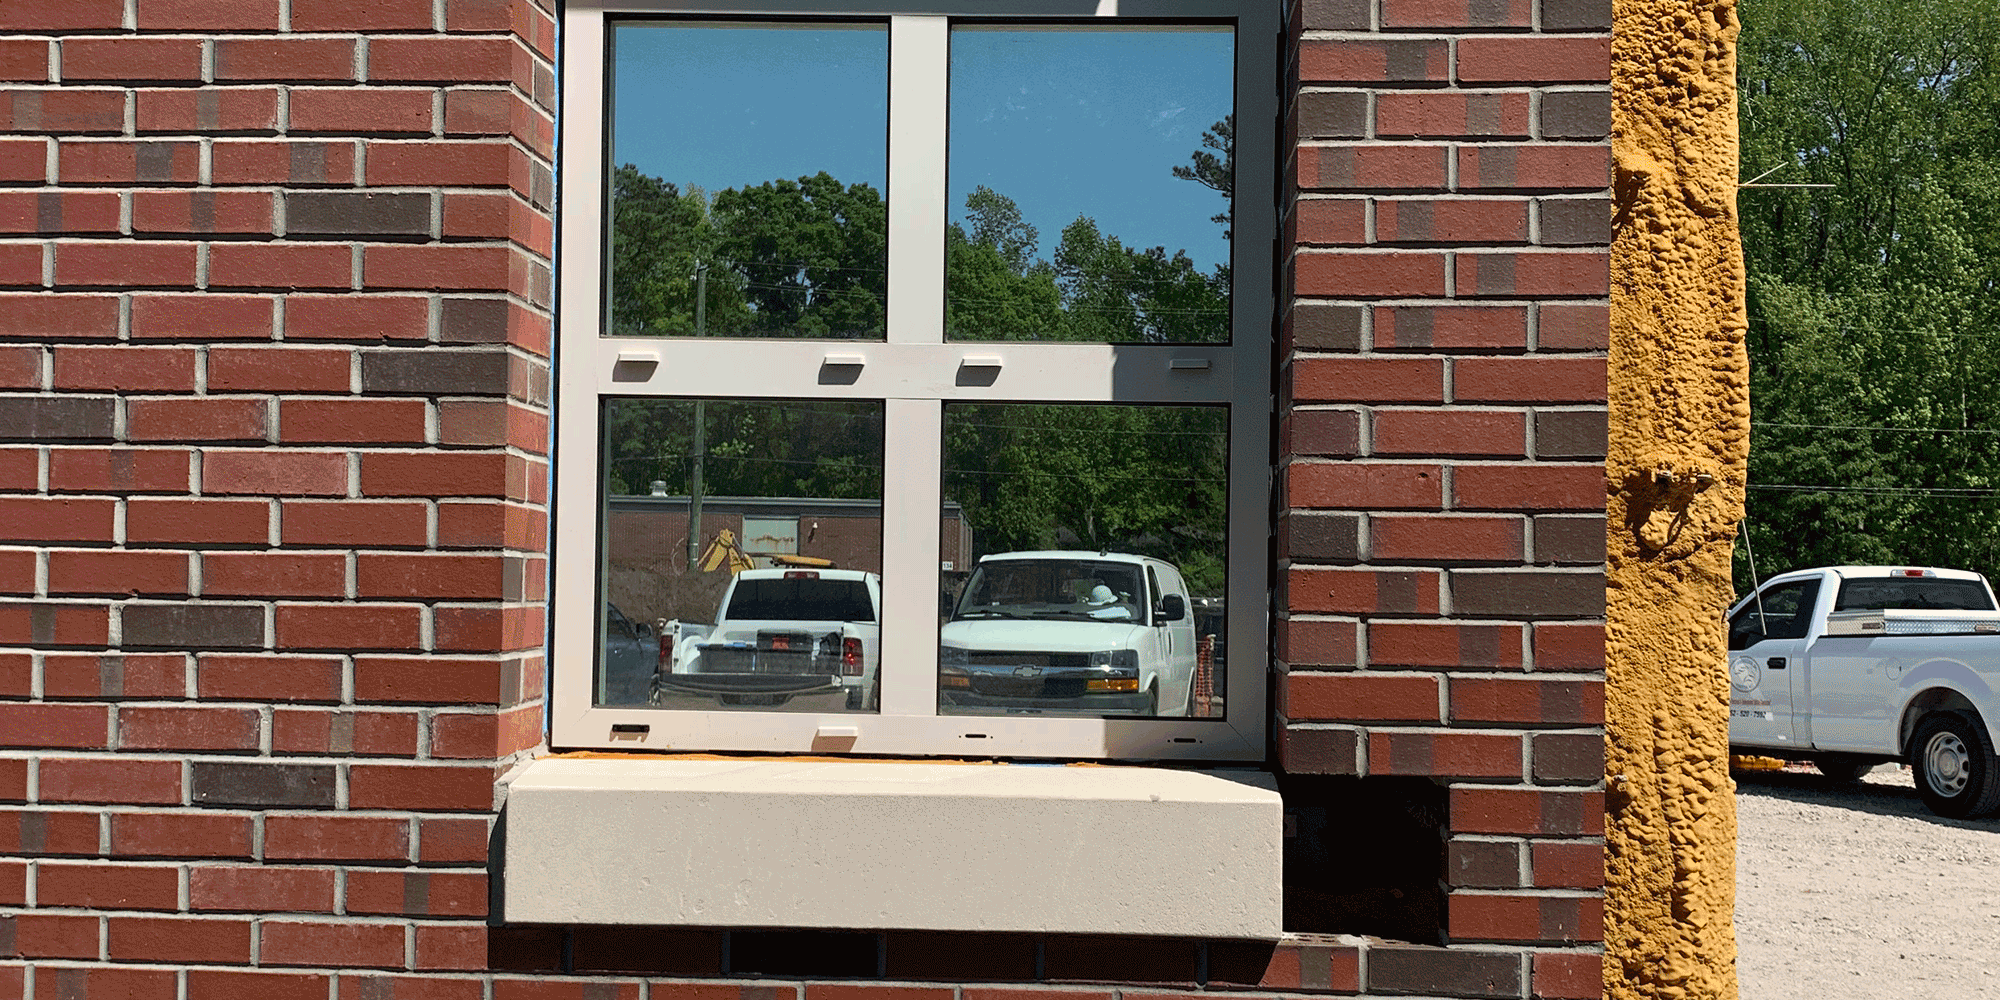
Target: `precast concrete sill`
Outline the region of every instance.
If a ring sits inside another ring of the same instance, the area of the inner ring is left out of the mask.
[[[509,923],[672,925],[717,927],[1077,933],[1276,940],[1281,934],[1282,802],[1264,774],[1114,766],[1055,766],[763,759],[600,759],[552,757],[534,761],[512,779],[503,816],[502,918]]]

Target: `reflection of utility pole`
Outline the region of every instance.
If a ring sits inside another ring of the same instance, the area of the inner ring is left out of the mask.
[[[705,443],[705,402],[697,399],[693,408],[693,427],[690,449],[691,464],[690,477],[689,523],[687,539],[688,567],[692,571],[700,557]],[[705,295],[708,264],[697,261],[694,272],[696,299],[695,306],[694,337],[705,336]]]

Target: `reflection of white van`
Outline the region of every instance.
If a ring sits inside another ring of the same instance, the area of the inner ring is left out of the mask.
[[[1130,554],[1080,551],[1042,551],[995,554],[981,557],[941,634],[940,699],[942,710],[978,710],[1095,715],[1193,716],[1196,634],[1190,596],[1177,567],[1162,560]]]

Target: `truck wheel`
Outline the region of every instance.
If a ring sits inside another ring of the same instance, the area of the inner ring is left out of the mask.
[[[1814,760],[1814,764],[1828,783],[1835,784],[1851,784],[1858,781],[1875,767],[1874,762],[1846,755],[1827,755]]]
[[[1951,818],[1968,818],[1988,815],[2000,807],[2000,770],[1982,724],[1957,712],[1942,712],[1928,716],[1918,727],[1911,751],[1916,787],[1923,802],[1935,814]]]

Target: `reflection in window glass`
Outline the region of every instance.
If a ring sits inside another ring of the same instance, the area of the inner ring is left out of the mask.
[[[679,336],[881,338],[886,302],[887,32],[883,25],[625,21],[614,23],[610,162],[609,333],[615,336]]]
[[[1229,340],[1231,194],[1233,189],[1233,33],[1221,26],[1016,28],[959,26],[951,37],[948,200],[953,214],[947,233],[947,337],[954,340],[1221,343]]]
[[[603,635],[596,691],[599,705],[784,712],[876,711],[879,704],[883,410],[879,402],[811,401],[735,401],[619,398],[604,401]]]
[[[964,509],[974,560],[945,574],[946,592],[941,600],[940,713],[967,715],[1030,714],[1085,716],[1222,716],[1223,712],[1227,416],[1222,407],[1110,405],[948,404],[945,409],[944,497]]]

